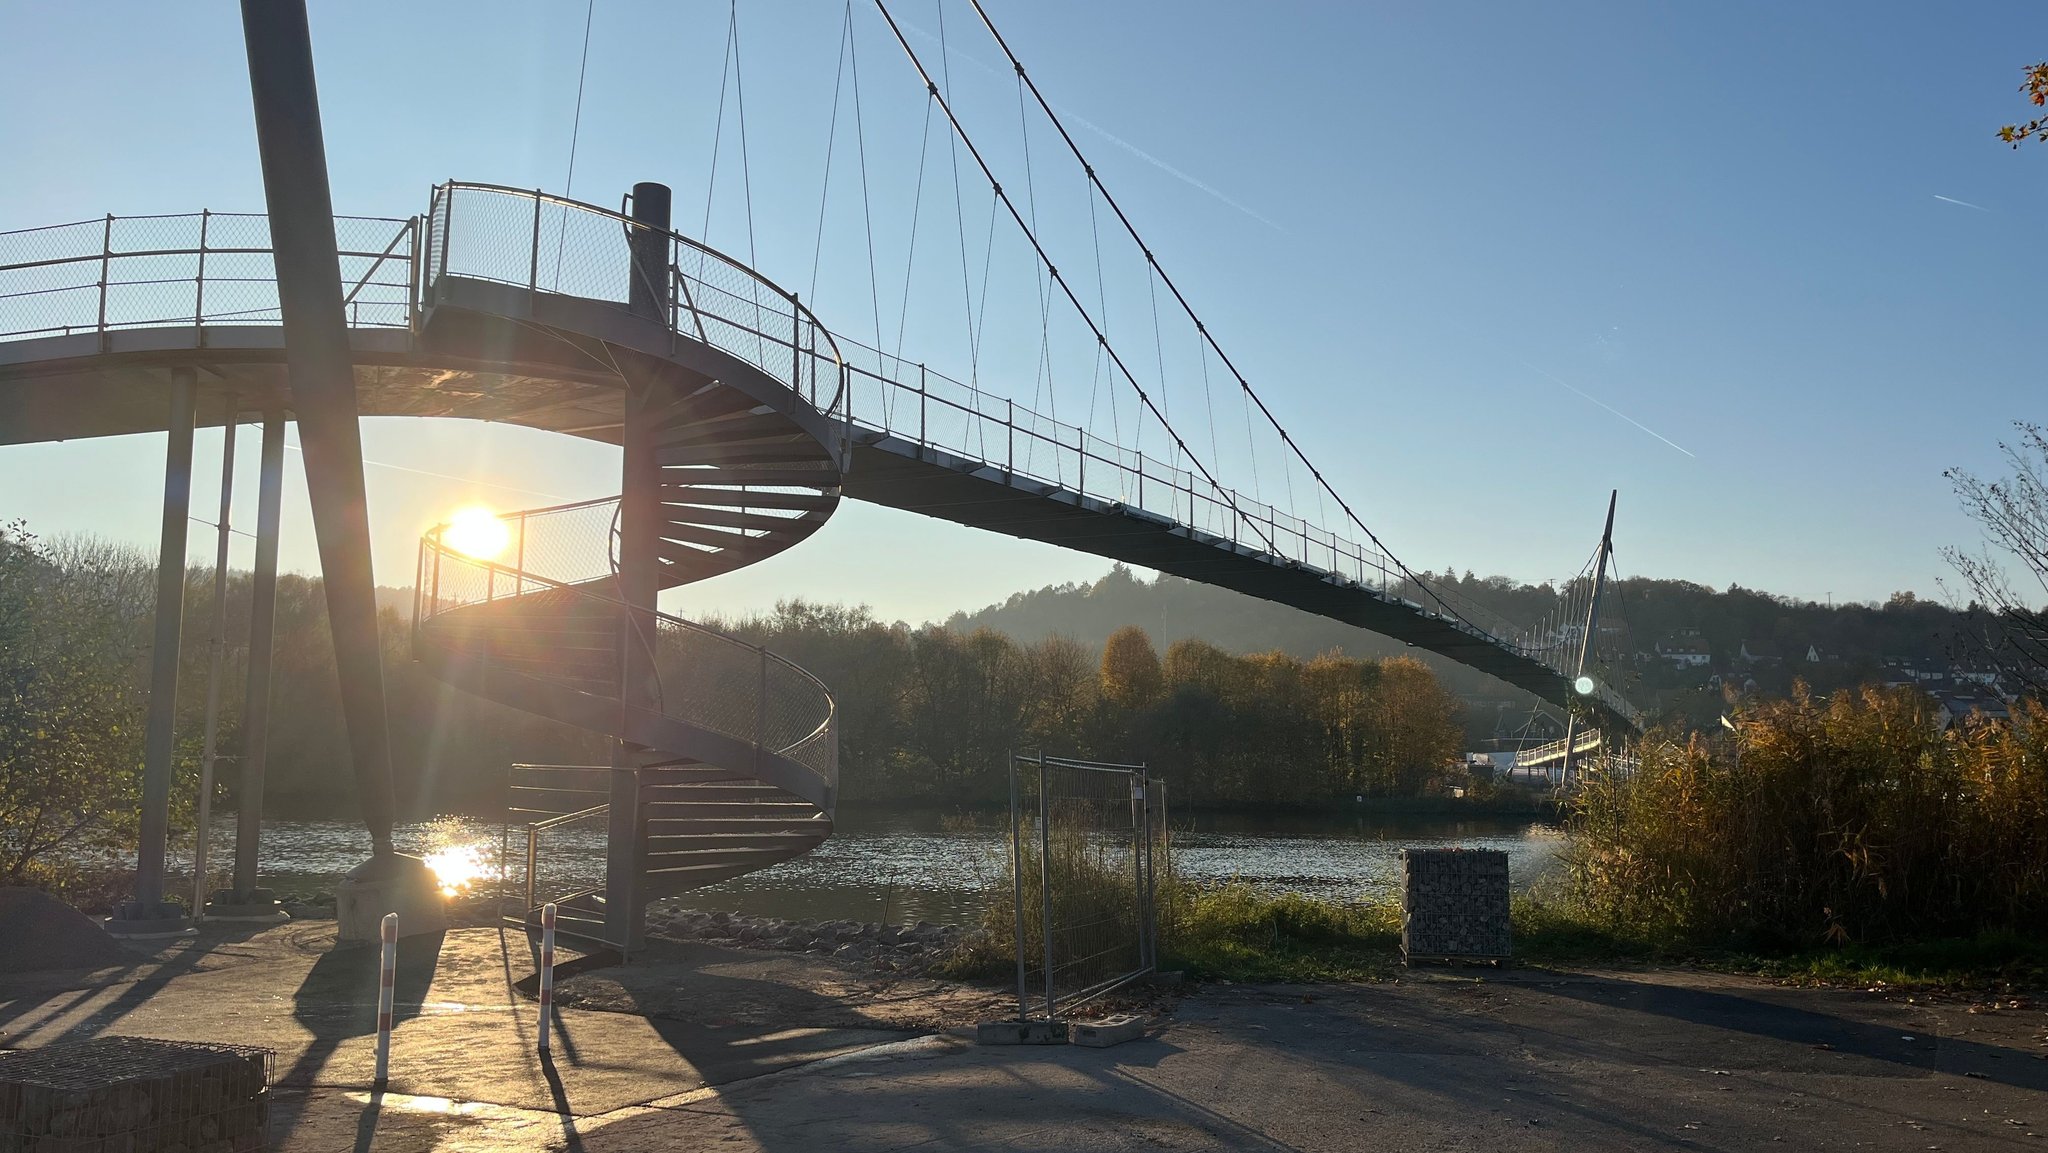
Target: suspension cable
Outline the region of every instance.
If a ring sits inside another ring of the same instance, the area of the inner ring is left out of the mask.
[[[978,384],[978,336],[975,324],[974,305],[964,227],[964,203],[961,195],[957,136],[949,133],[949,145],[962,277],[965,324],[969,341],[970,363],[970,384]],[[942,65],[946,92],[950,97],[950,54],[947,46],[944,4],[940,4],[937,9]],[[928,108],[939,99],[938,93],[928,90]]]
[[[836,127],[845,63],[847,44],[851,29],[851,0],[847,0],[838,54],[835,58],[835,77],[832,106],[829,118],[817,225],[814,243],[814,256],[808,292],[809,298],[815,300],[822,250],[822,241],[829,195],[829,182],[836,145]]]
[[[859,161],[863,210],[867,241],[872,314],[875,331],[875,344],[878,350],[882,343],[875,242],[866,156],[861,94],[858,66],[857,39],[849,36],[849,56],[854,104],[857,150]],[[851,0],[847,0],[847,15],[849,30],[851,23]]]
[[[928,96],[926,107],[914,192],[899,320],[899,326],[894,355],[900,366],[907,323],[908,302],[920,216],[922,191],[928,147],[930,119],[932,104]]]
[[[588,0],[580,61],[577,91],[563,195],[567,198],[573,197],[573,180],[580,133],[580,120],[587,75],[588,56],[594,13],[595,0]],[[555,288],[559,290],[561,269],[564,258],[567,222],[565,217],[561,228],[558,232],[558,248],[554,274]]]
[[[729,15],[730,39],[732,50],[732,66],[740,144],[743,181],[743,192],[747,222],[749,261],[749,267],[758,267],[758,260],[755,245],[755,226],[751,192],[751,171],[745,110],[741,49],[737,24],[737,0],[731,0]]]
[[[1168,275],[1120,205],[1115,201],[1061,120],[994,25],[979,0],[969,0],[981,20],[1068,147],[1144,255],[1214,353],[1289,448],[1356,527],[1408,578],[1415,581],[1443,610],[1479,632],[1492,635],[1463,616],[1409,569],[1370,529],[1295,442],[1206,327],[1176,283]]]
[[[1057,285],[1147,409],[1160,416],[1158,408],[1081,302],[1071,286],[1060,273],[1012,200],[1003,190],[1001,184],[930,75],[882,0],[874,0],[896,38],[969,153],[990,183],[995,196],[1025,235],[1053,283]],[[1277,555],[1278,550],[1268,532],[1238,506],[1233,493],[1219,483],[1207,468],[1189,452],[1190,458],[1207,482],[1239,518]],[[1185,453],[1188,449],[1177,433],[1161,419],[1162,425]]]

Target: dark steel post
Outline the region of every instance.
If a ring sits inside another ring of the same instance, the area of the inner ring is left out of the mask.
[[[305,0],[242,0],[242,12],[256,126],[272,240],[292,402],[297,417],[359,799],[377,858],[392,855],[392,779],[353,362],[342,296],[337,246]]]
[[[1050,884],[1051,820],[1050,792],[1045,755],[1041,749],[1037,757],[1039,776],[1040,848],[1040,872],[1045,995],[1045,1012],[1047,1021],[1054,1020],[1054,975],[1053,904]]]
[[[606,937],[623,948],[636,946],[641,933],[643,834],[639,784],[640,748],[624,739],[633,713],[658,707],[654,648],[659,630],[654,614],[660,584],[656,548],[660,526],[659,467],[655,459],[651,382],[627,379],[624,403],[622,481],[619,526],[619,595],[627,607],[621,618],[620,737],[614,741],[608,824],[606,884]],[[638,225],[630,234],[629,306],[635,315],[662,324],[670,312],[667,278],[671,193],[665,185],[641,182],[632,189],[632,216]]]
[[[1011,864],[1013,879],[1013,904],[1015,924],[1015,943],[1014,948],[1017,978],[1018,1020],[1022,1022],[1028,1019],[1027,971],[1024,954],[1025,942],[1025,923],[1023,905],[1023,850],[1021,838],[1021,817],[1020,796],[1016,754],[1013,748],[1009,753],[1010,819],[1011,829]]]
[[[252,593],[248,665],[242,728],[242,746],[235,857],[234,896],[236,905],[253,904],[265,898],[258,891],[258,855],[267,752],[268,722],[278,579],[278,557],[286,423],[282,409],[273,407],[265,411],[261,445],[255,562]]]
[[[186,555],[197,388],[195,370],[180,367],[172,371],[165,477],[155,609],[151,684],[146,721],[142,804],[135,900],[119,920],[146,922],[178,916],[175,910],[164,908],[164,875],[170,787],[172,778],[179,665],[186,570]]]
[[[224,428],[218,519],[216,525],[216,563],[213,575],[213,609],[208,648],[208,670],[200,785],[196,808],[194,866],[193,870],[194,898],[192,907],[195,919],[202,919],[207,899],[206,880],[217,750],[221,666],[226,645],[225,628],[232,492],[238,411],[230,398]]]

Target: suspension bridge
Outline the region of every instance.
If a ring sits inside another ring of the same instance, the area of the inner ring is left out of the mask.
[[[1638,719],[1603,667],[1596,641],[1613,517],[1592,560],[1541,619],[1513,622],[1400,563],[1329,484],[1229,359],[995,30],[987,27],[1090,186],[1143,253],[1148,287],[1163,286],[1202,355],[1273,432],[1289,468],[1309,474],[1323,518],[1230,487],[1165,413],[1166,360],[1150,386],[1106,326],[1104,294],[1092,306],[1065,276],[927,65],[881,9],[936,114],[991,189],[990,230],[1006,219],[1032,255],[1042,343],[1056,303],[1085,331],[1098,380],[1114,384],[1138,416],[1129,434],[1039,411],[1040,382],[991,359],[950,377],[908,356],[853,339],[831,309],[674,226],[667,186],[641,184],[617,211],[539,190],[453,180],[432,189],[422,214],[406,218],[334,216],[320,184],[287,173],[278,132],[310,115],[311,68],[297,78],[284,51],[277,84],[303,83],[305,100],[258,107],[270,212],[100,218],[0,233],[0,445],[168,431],[162,567],[159,601],[138,919],[161,920],[162,822],[172,719],[157,704],[174,698],[193,430],[257,419],[263,427],[257,613],[274,583],[284,424],[299,422],[366,815],[381,858],[390,852],[390,770],[366,744],[383,741],[373,622],[345,610],[368,592],[357,417],[467,418],[513,424],[622,446],[620,497],[504,514],[505,546],[481,556],[439,526],[420,543],[412,655],[438,677],[489,699],[614,739],[611,765],[516,767],[512,806],[527,818],[530,886],[567,831],[604,833],[602,876],[529,900],[558,899],[573,931],[630,946],[647,903],[806,853],[830,835],[838,787],[838,722],[831,688],[776,654],[659,609],[660,591],[749,566],[803,543],[849,498],[1097,555],[1246,593],[1379,633],[1491,675],[1569,713],[1564,759]],[[243,798],[260,797],[267,624],[253,653]],[[234,894],[258,892],[257,837],[248,825],[238,841]],[[301,27],[250,31],[252,76],[270,38],[305,34]],[[305,350],[323,341],[332,380],[319,377]],[[1143,451],[1143,427],[1167,448]]]

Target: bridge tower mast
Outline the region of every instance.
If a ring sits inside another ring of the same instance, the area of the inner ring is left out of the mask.
[[[1619,490],[1610,490],[1610,502],[1594,564],[1594,587],[1589,606],[1574,673],[1574,690],[1582,692],[1587,678],[1586,668],[1597,626],[1608,564],[1612,549],[1611,536]],[[1562,783],[1567,785],[1573,780],[1574,746],[1577,711],[1568,709],[1562,769]]]

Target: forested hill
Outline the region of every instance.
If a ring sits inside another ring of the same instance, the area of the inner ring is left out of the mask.
[[[1754,681],[1765,691],[1784,691],[1797,676],[1821,690],[1900,677],[1906,668],[1942,673],[1971,665],[1972,618],[1941,603],[1900,592],[1882,604],[1801,602],[1737,586],[1720,591],[1686,581],[1632,578],[1609,585],[1600,648],[1639,705],[1689,717],[1720,707],[1710,679]],[[1490,677],[1376,634],[1257,598],[1171,576],[1146,581],[1120,565],[1094,584],[1064,584],[1020,593],[976,612],[955,614],[947,624],[960,632],[986,626],[1024,642],[1064,634],[1087,646],[1099,646],[1115,628],[1132,623],[1145,629],[1163,649],[1177,639],[1197,638],[1234,652],[1283,651],[1303,658],[1334,650],[1356,657],[1419,656],[1467,705],[1468,732],[1478,742],[1500,721],[1527,714],[1533,699]],[[1523,585],[1501,577],[1429,576],[1511,620],[1536,623],[1562,600],[1567,590],[1550,585]],[[1682,663],[1658,651],[1697,647],[1706,663]]]

